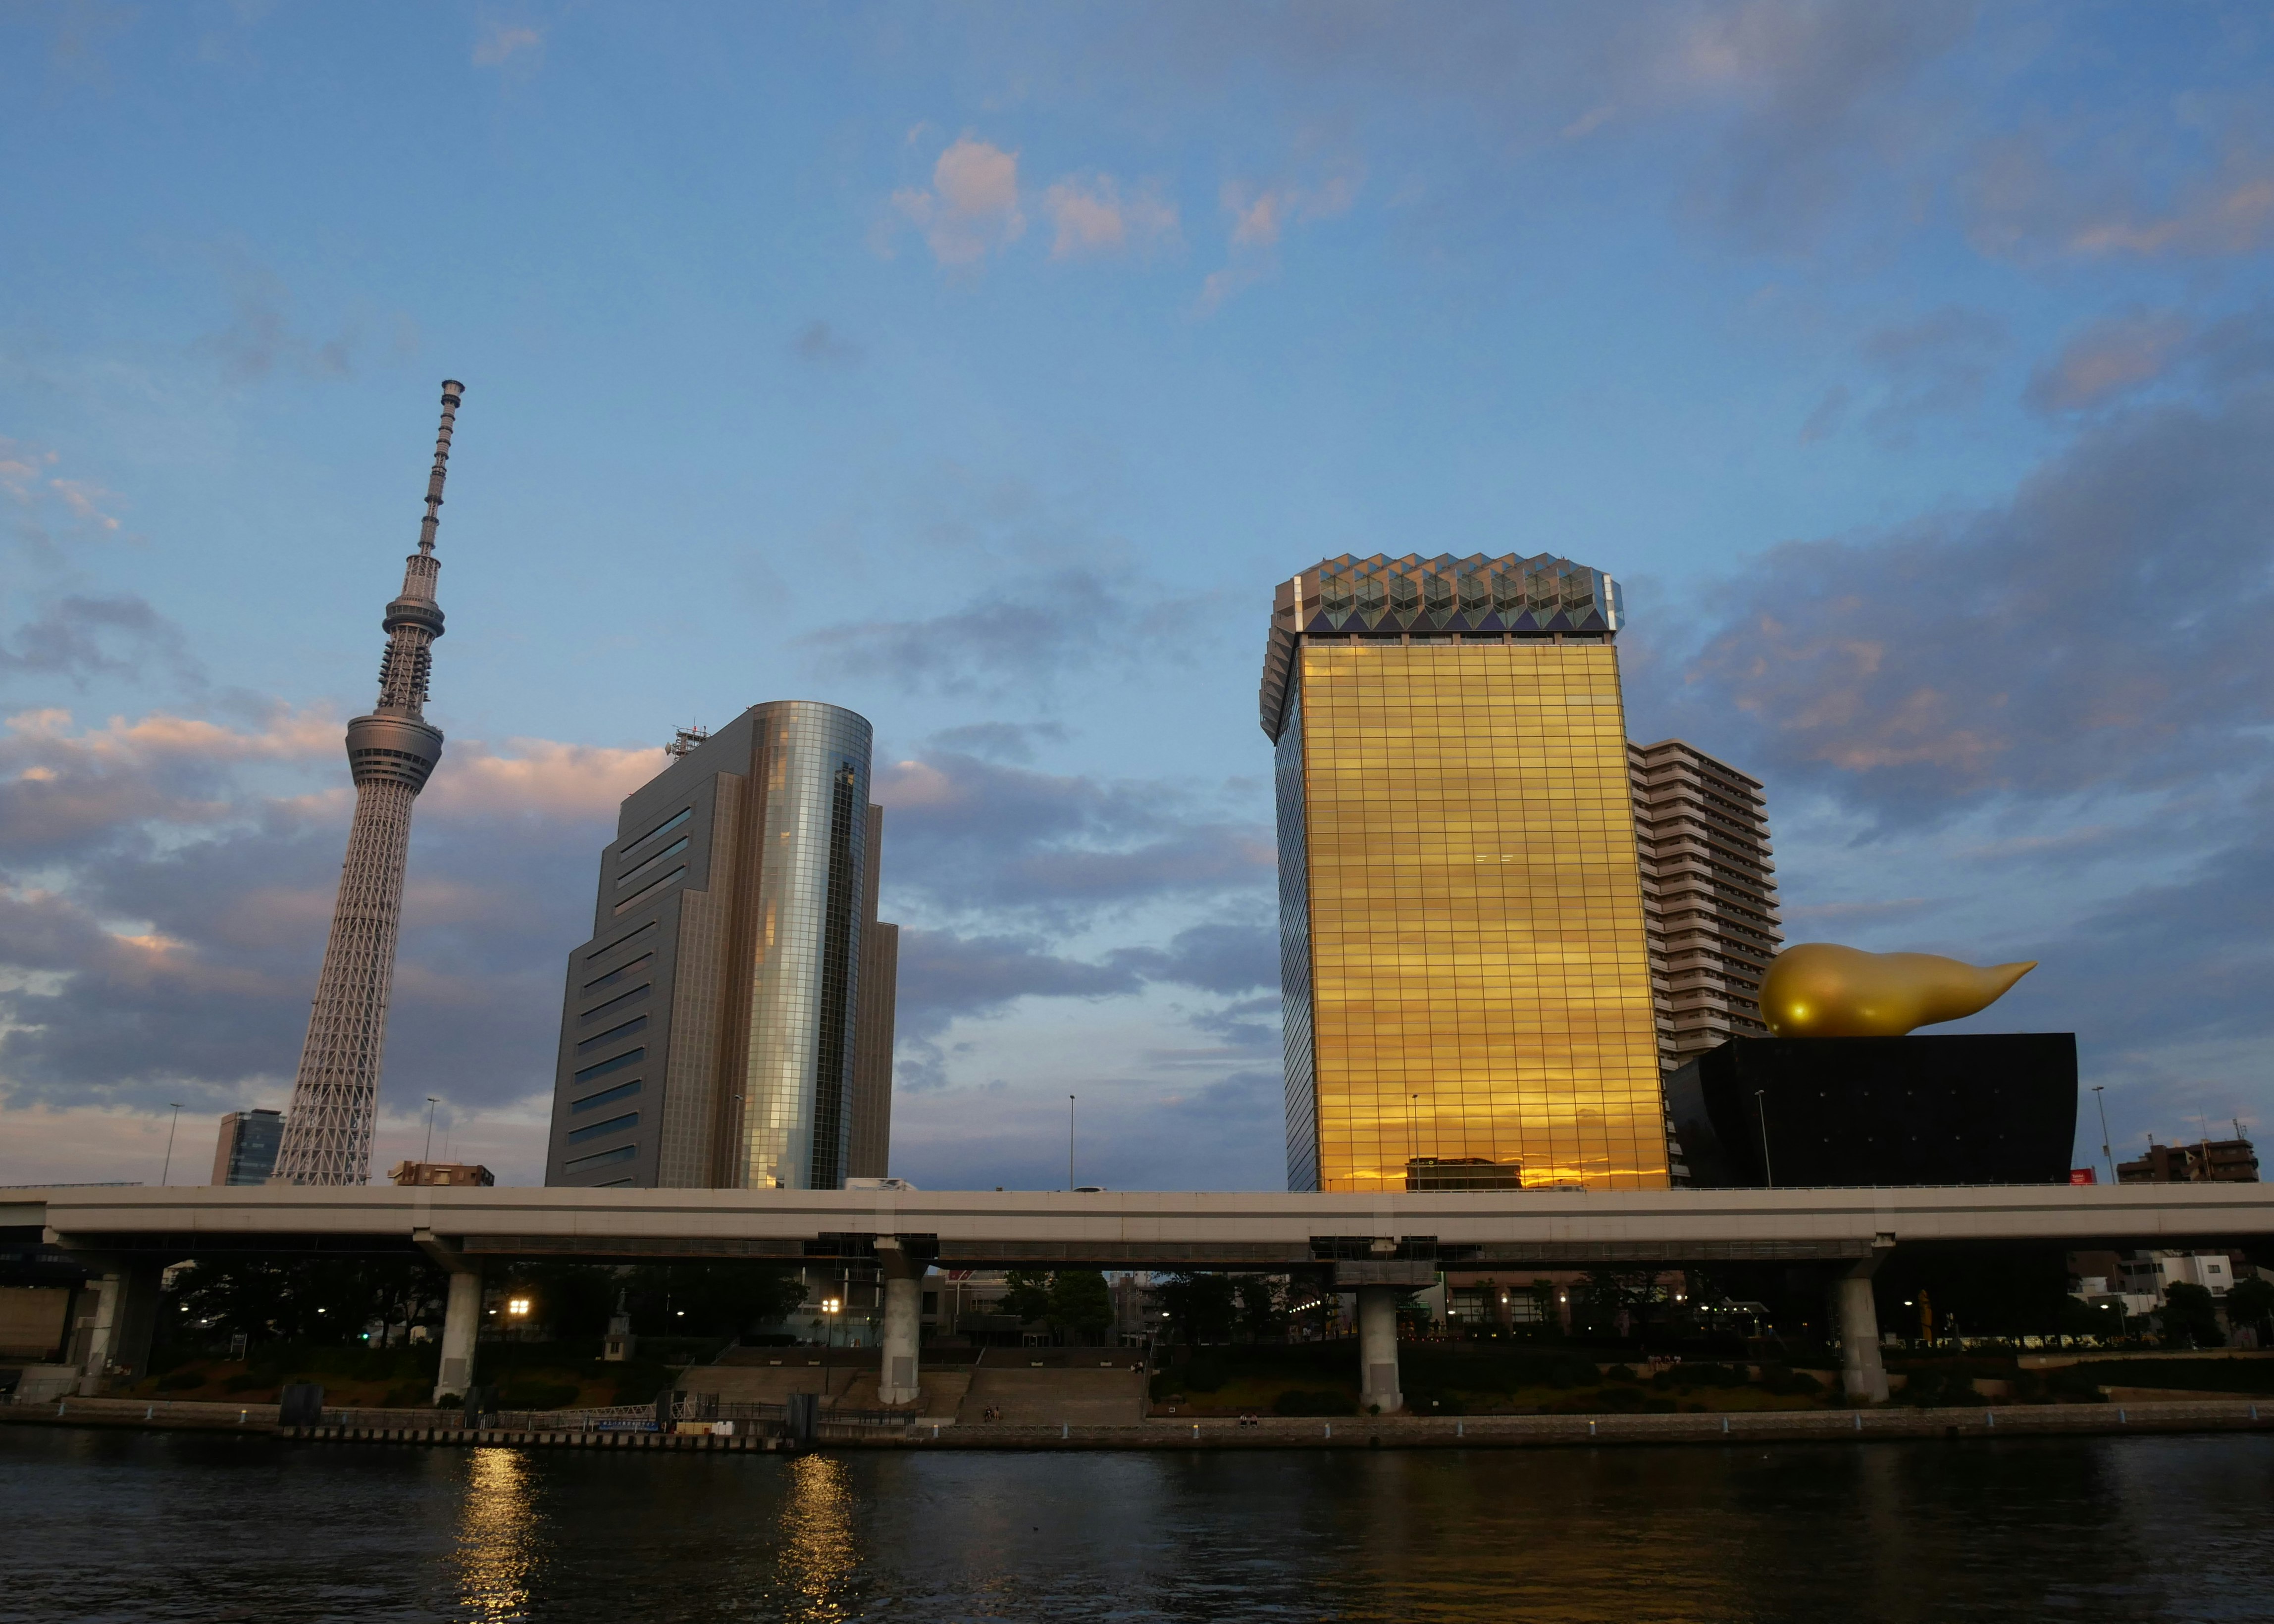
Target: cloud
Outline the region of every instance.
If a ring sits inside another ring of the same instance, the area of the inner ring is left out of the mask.
[[[202,675],[180,631],[137,594],[69,595],[45,605],[0,643],[0,677],[35,674],[62,676],[82,688],[96,674],[140,674],[154,660],[178,683],[192,688],[202,687]]]
[[[2034,372],[2024,397],[2033,409],[2045,412],[2082,410],[2132,393],[2164,376],[2193,334],[2190,323],[2174,312],[2133,312],[2093,321],[2069,339],[2056,356]]]
[[[1984,143],[1961,183],[1970,237],[1984,253],[2025,262],[2058,259],[2210,259],[2255,253],[2274,239],[2274,152],[2235,132],[2218,141],[2216,154],[2198,154],[2187,132],[2175,128],[2127,129],[2092,125],[2057,133],[2039,129],[2003,136]]]
[[[2207,322],[2178,311],[2131,309],[2092,320],[2070,335],[2057,354],[2035,370],[2023,398],[2033,410],[2048,414],[2093,410],[2132,400],[2161,386],[2193,384],[2216,395],[2274,373],[2274,311],[2263,304]]]
[[[1844,421],[1855,395],[1846,384],[1835,384],[1826,391],[1801,428],[1799,438],[1802,444],[1811,444],[1829,437],[1837,432]]]
[[[878,767],[872,793],[888,813],[887,855],[893,889],[945,917],[982,915],[1071,930],[1103,912],[1177,896],[1207,898],[1260,891],[1276,871],[1276,845],[1270,830],[1225,816],[1192,787],[1153,780],[1107,781],[1080,775],[1051,775],[942,751]]]
[[[81,728],[63,710],[19,713],[0,735],[0,1093],[18,1109],[42,1101],[140,1109],[179,1098],[203,1109],[282,1102],[290,1087],[335,891],[352,795],[339,764],[339,720],[320,711],[276,707],[258,722],[233,724],[158,712]],[[561,960],[587,929],[593,861],[612,831],[616,801],[663,764],[659,752],[516,739],[501,748],[455,739],[417,811],[390,1031],[385,1095],[438,1094],[466,1109],[499,1109],[550,1087]]]
[[[988,722],[952,728],[935,734],[930,742],[932,749],[953,754],[967,754],[988,760],[1028,764],[1035,759],[1037,742],[1063,743],[1068,736],[1065,728],[1055,723],[1023,724]]]
[[[1150,662],[1177,652],[1212,606],[1194,598],[1168,597],[1141,583],[1083,566],[1032,572],[1005,567],[999,571],[1000,585],[987,586],[960,606],[922,620],[846,623],[805,634],[799,641],[818,673],[830,677],[882,676],[909,692],[996,695],[1034,689],[1038,679],[1137,655]]]
[[[1979,401],[2007,336],[2003,323],[1984,312],[1950,304],[1911,321],[1883,326],[1866,336],[1860,347],[1861,357],[1882,377],[1880,397],[1866,416],[1866,424],[1884,440],[1901,443],[1921,419],[1960,411]]]
[[[1043,194],[1043,207],[1054,226],[1053,259],[1147,255],[1175,245],[1180,237],[1178,208],[1149,184],[1125,195],[1117,179],[1100,172],[1090,177],[1070,176],[1052,184]]]
[[[1684,672],[1675,709],[1688,725],[1745,740],[1750,770],[1818,789],[1890,825],[1939,819],[1987,795],[2044,798],[2144,788],[2262,760],[2261,730],[2274,715],[2274,668],[2263,658],[2263,628],[2274,605],[2274,461],[2263,454],[2274,428],[2274,390],[2255,384],[2204,407],[2175,404],[2134,411],[2090,429],[1998,508],[1936,518],[1871,538],[1790,543],[1769,550],[1719,590],[1720,620]]]
[[[1207,924],[1179,931],[1164,948],[1124,948],[1089,961],[1053,951],[1048,937],[1041,934],[967,935],[945,930],[903,929],[897,990],[897,1034],[902,1054],[898,1086],[920,1092],[946,1086],[950,1052],[941,1039],[956,1022],[998,1019],[1020,1001],[1031,998],[1098,1000],[1133,996],[1150,986],[1183,987],[1208,994],[1237,996],[1267,985],[1276,989],[1278,974],[1275,927]],[[1202,1051],[1150,1051],[1148,1063],[1180,1067],[1219,1065],[1227,1056],[1248,1058],[1260,1048],[1276,1049],[1276,990],[1268,999],[1248,999],[1230,1019],[1222,1010],[1207,1009],[1189,1017],[1190,1023],[1231,1045]],[[1254,1018],[1268,1010],[1274,1018],[1268,1026]]]
[[[58,554],[58,537],[65,533],[93,539],[119,538],[134,542],[142,538],[124,530],[120,512],[127,499],[92,480],[64,477],[57,472],[58,453],[0,436],[0,494],[17,510],[12,528],[34,553],[53,562]]]
[[[524,56],[531,66],[542,55],[544,41],[541,32],[534,26],[490,22],[473,45],[471,59],[474,65],[496,67],[507,64]]]
[[[1790,249],[1815,236],[1838,205],[1922,138],[1919,106],[1909,94],[1925,70],[1967,38],[1976,14],[1971,0],[1932,0],[1892,7],[1849,5],[1831,0],[1752,0],[1748,4],[1660,13],[1672,49],[1654,64],[1658,96],[1732,109],[1710,160],[1694,183],[1693,201],[1711,217],[1763,248]]]
[[[1277,247],[1290,226],[1334,218],[1348,212],[1354,203],[1360,182],[1356,173],[1337,173],[1312,186],[1254,187],[1239,180],[1227,180],[1220,190],[1220,207],[1230,218],[1227,264],[1205,278],[1196,307],[1202,314],[1211,313],[1235,295],[1277,272]]]
[[[293,320],[294,296],[282,278],[237,250],[222,254],[222,274],[233,312],[227,326],[198,340],[195,348],[217,358],[234,379],[243,382],[260,382],[282,373],[320,381],[343,380],[354,373],[353,353],[361,338],[359,324],[350,320],[330,338],[320,338],[302,329]]]
[[[958,267],[973,266],[1023,235],[1026,221],[1020,208],[1017,154],[966,135],[945,149],[936,162],[930,189],[900,189],[891,196],[892,207],[923,236],[938,264]]]
[[[116,493],[86,482],[56,478],[49,482],[50,487],[71,512],[81,520],[112,532],[119,530],[120,522],[117,516],[102,510],[104,506],[117,503],[118,499]]]
[[[791,344],[792,350],[800,359],[818,365],[845,366],[855,365],[865,357],[862,347],[835,332],[826,321],[816,320],[806,324]]]
[[[497,753],[479,741],[452,741],[445,752],[446,769],[438,771],[419,805],[465,816],[569,817],[613,823],[621,801],[670,764],[661,748],[613,748],[516,737],[506,741],[507,755]]]

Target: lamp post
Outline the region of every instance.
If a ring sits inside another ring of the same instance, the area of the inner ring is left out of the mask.
[[[1764,1160],[1765,1187],[1773,1188],[1773,1178],[1766,1116],[1765,1089],[1756,1089],[1755,1094],[1757,1107],[1757,1117],[1760,1132]]]
[[[836,1318],[842,1307],[842,1299],[835,1297],[823,1298],[820,1306],[825,1317],[825,1348],[833,1348]]]
[[[2112,1157],[2112,1152],[2105,1107],[2104,1086],[2093,1086],[2091,1090],[2094,1094],[2103,1131],[2103,1154],[2110,1172],[2112,1184],[2117,1184],[2119,1180]]]
[[[1076,1095],[1070,1093],[1068,1096],[1069,1103],[1069,1139],[1067,1192],[1072,1193],[1075,1184],[1075,1118]]]
[[[433,1129],[438,1096],[426,1096],[426,1101],[429,1107],[426,1126],[425,1150],[422,1156],[422,1162],[431,1162]]]
[[[170,1106],[172,1116],[169,1121],[169,1139],[162,1176],[162,1186],[169,1184],[170,1173],[170,1160],[178,1123],[178,1114],[183,1106],[180,1102],[172,1102]]]
[[[1416,1123],[1416,1110],[1419,1096],[1418,1091],[1409,1094],[1407,1108],[1408,1127],[1408,1152],[1404,1183],[1410,1187],[1412,1182],[1413,1163],[1418,1157],[1418,1132]]]

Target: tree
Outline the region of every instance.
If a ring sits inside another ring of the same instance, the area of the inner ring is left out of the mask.
[[[539,1330],[554,1340],[603,1336],[626,1272],[619,1266],[544,1260],[510,1263],[493,1282],[508,1298],[527,1298],[532,1305],[528,1314],[515,1323]]]
[[[2229,1292],[2226,1302],[2229,1323],[2238,1327],[2247,1326],[2257,1330],[2263,1347],[2270,1341],[2270,1330],[2274,1330],[2274,1282],[2263,1276],[2253,1276],[2238,1281]]]
[[[1233,1282],[1238,1330],[1251,1342],[1275,1341],[1284,1336],[1288,1318],[1284,1289],[1280,1282],[1265,1275],[1237,1276]]]
[[[360,1344],[373,1321],[386,1327],[440,1323],[448,1283],[441,1271],[423,1258],[345,1257],[271,1257],[224,1254],[194,1261],[179,1273],[166,1318],[170,1340],[224,1342],[241,1333],[252,1342]]]
[[[720,1261],[641,1265],[624,1270],[621,1283],[636,1330],[648,1335],[740,1336],[781,1320],[806,1299],[807,1287],[793,1271],[779,1264],[745,1261]]]
[[[1047,1321],[1050,1316],[1050,1274],[1041,1270],[1013,1269],[1006,1274],[1006,1289],[1001,1302],[1001,1311],[1016,1318],[1023,1325]]]
[[[1234,1320],[1234,1295],[1231,1279],[1223,1274],[1174,1270],[1156,1275],[1153,1295],[1178,1340],[1190,1346],[1205,1342],[1228,1341]]]
[[[2207,1348],[2225,1346],[2225,1338],[2218,1327],[2213,1299],[2206,1287],[2187,1282],[2178,1282],[2166,1287],[2162,1322],[2165,1341],[2175,1344]]]
[[[2064,1301],[2059,1322],[2059,1334],[2071,1336],[2090,1336],[2109,1341],[2120,1340],[2126,1332],[2126,1318],[2120,1301],[2110,1301],[2096,1305],[2072,1295]]]
[[[1088,1344],[1096,1345],[1114,1323],[1114,1307],[1104,1275],[1096,1270],[1060,1270],[1052,1274],[1047,1294],[1046,1312],[1049,1321],[1073,1337],[1079,1336]]]

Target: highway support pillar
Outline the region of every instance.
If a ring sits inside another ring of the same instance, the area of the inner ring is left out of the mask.
[[[921,1284],[928,1265],[909,1256],[898,1237],[878,1237],[876,1246],[883,1288],[882,1344],[878,1386],[879,1402],[890,1406],[914,1404],[920,1400]]]
[[[1399,1387],[1397,1305],[1403,1290],[1396,1285],[1368,1284],[1357,1287],[1357,1300],[1362,1405],[1386,1416],[1401,1410],[1404,1402]]]
[[[147,1370],[155,1325],[162,1272],[157,1266],[116,1259],[100,1260],[87,1282],[88,1312],[80,1315],[75,1331],[74,1360],[81,1372],[76,1388],[80,1396],[98,1396],[114,1383],[126,1385],[140,1378]]]
[[[1889,1396],[1888,1380],[1882,1358],[1873,1283],[1877,1269],[1893,1249],[1894,1237],[1883,1234],[1875,1240],[1871,1252],[1849,1269],[1835,1283],[1842,1349],[1842,1390],[1850,1401],[1885,1403]]]
[[[452,1244],[437,1239],[431,1230],[415,1231],[414,1241],[436,1264],[448,1272],[448,1290],[433,1401],[439,1404],[446,1395],[463,1396],[473,1382],[483,1300],[482,1266]]]

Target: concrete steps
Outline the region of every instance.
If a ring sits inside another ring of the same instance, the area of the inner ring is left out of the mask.
[[[1137,1425],[1144,1420],[1145,1380],[1141,1372],[1127,1368],[995,1368],[983,1364],[976,1368],[957,1411],[959,1425],[984,1425],[981,1417],[990,1407],[999,1410],[1003,1425]]]

